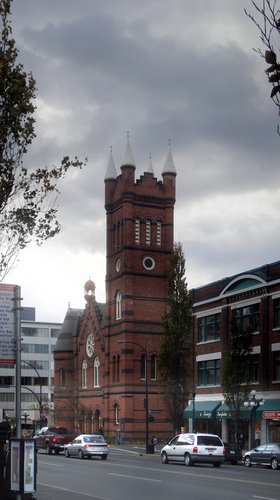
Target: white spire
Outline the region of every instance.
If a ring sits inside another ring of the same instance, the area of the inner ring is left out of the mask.
[[[111,179],[115,179],[117,178],[117,174],[113,157],[112,152],[112,147],[110,147],[110,153],[108,162],[107,169],[105,176],[105,180]]]
[[[122,165],[123,166],[127,166],[127,165],[136,167],[135,166],[135,164],[133,155],[130,143],[129,136],[129,132],[127,132],[127,141],[124,158]]]
[[[146,170],[144,172],[153,174],[154,176],[154,171],[151,158],[151,152],[149,155],[149,159],[148,166]]]
[[[164,164],[162,174],[170,173],[175,174],[176,174],[176,171],[172,155],[171,150],[170,139],[168,142],[168,150],[166,158]]]

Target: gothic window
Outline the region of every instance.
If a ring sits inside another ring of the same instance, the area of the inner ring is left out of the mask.
[[[274,305],[273,311],[274,319],[274,328],[280,328],[280,298],[276,298],[278,299],[274,299],[273,303]]]
[[[114,416],[115,424],[118,425],[119,423],[119,407],[117,403],[114,406]]]
[[[65,388],[65,370],[64,368],[60,368],[59,371],[59,384],[60,388]]]
[[[151,380],[156,380],[156,362],[157,360],[156,355],[152,355],[151,358]]]
[[[146,355],[144,354],[142,354],[140,360],[140,376],[141,380],[146,380],[146,364],[147,360],[146,359]]]
[[[135,244],[139,245],[140,243],[140,219],[135,219]]]
[[[99,373],[100,361],[98,357],[97,356],[94,360],[94,387],[99,387]]]
[[[116,382],[116,357],[117,356],[113,355],[112,364],[112,379],[113,383]]]
[[[159,220],[156,225],[156,244],[159,248],[161,245],[161,223]]]
[[[82,365],[82,388],[87,388],[87,361],[85,360],[83,360]]]
[[[122,300],[122,296],[119,290],[116,295],[116,320],[122,319],[121,318],[121,312]]]
[[[151,244],[151,222],[152,221],[148,220],[146,222],[146,245],[150,246]]]

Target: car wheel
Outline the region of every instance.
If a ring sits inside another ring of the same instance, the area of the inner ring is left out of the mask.
[[[230,465],[237,465],[238,463],[238,462],[234,460],[234,461],[229,462],[232,464]]]
[[[84,457],[82,450],[79,450],[78,455],[79,459],[83,459]]]
[[[55,450],[55,454],[58,455],[59,454],[59,450]]]
[[[244,465],[247,467],[251,467],[251,460],[249,456],[248,456],[244,458]]]
[[[169,460],[168,461],[168,457],[166,453],[167,452],[163,452],[161,456],[161,460],[163,464],[167,464]]]
[[[70,454],[67,448],[65,451],[65,456],[68,458],[70,458]]]
[[[278,464],[278,460],[275,456],[273,459],[272,457],[271,463],[271,467],[273,470],[277,470],[278,468],[279,462]]]
[[[51,453],[52,455],[52,449],[47,443],[46,448],[46,454],[50,455]]]
[[[191,466],[192,464],[192,460],[190,454],[186,453],[188,454],[185,454],[184,458],[184,462],[186,466]]]
[[[221,466],[221,462],[214,462],[213,465],[214,468],[219,468]]]
[[[107,455],[103,455],[101,456],[102,460],[106,460],[107,459]]]

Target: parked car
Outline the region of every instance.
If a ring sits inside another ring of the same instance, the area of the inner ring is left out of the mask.
[[[214,434],[192,433],[183,433],[176,436],[161,449],[161,462],[166,464],[170,461],[175,461],[184,462],[188,467],[196,463],[211,463],[215,467],[220,467],[224,460],[224,446],[220,437]]]
[[[226,442],[223,442],[224,446],[224,458],[225,462],[229,462],[234,465],[236,465],[239,463],[237,462],[242,462],[242,453],[239,446],[233,446]]]
[[[66,457],[75,456],[79,457],[81,459],[86,458],[84,457],[90,458],[93,456],[99,457],[103,460],[106,460],[110,450],[110,446],[104,439],[102,435],[96,434],[83,434],[78,436],[70,443],[65,446],[65,453]]]
[[[245,453],[243,457],[243,462],[246,467],[250,467],[253,465],[261,465],[269,467],[275,470],[279,468],[280,464],[280,443],[266,443],[255,448]]]
[[[51,454],[53,450],[57,454],[64,451],[64,446],[70,442],[75,438],[75,434],[71,433],[68,429],[64,427],[54,426],[50,426],[42,428],[35,433],[34,438],[36,445],[36,450],[40,449],[44,449],[47,454]]]

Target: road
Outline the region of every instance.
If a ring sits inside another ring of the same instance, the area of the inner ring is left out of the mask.
[[[41,500],[174,500],[185,498],[192,500],[237,500],[280,500],[280,470],[276,471],[257,467],[248,469],[241,465],[234,466],[226,463],[220,469],[215,469],[210,465],[198,465],[191,467],[179,464],[169,464],[165,465],[161,463],[159,454],[147,455],[136,448],[119,450],[113,446],[106,462],[96,459],[88,460],[68,459],[62,455],[46,455],[38,452],[37,497]]]

